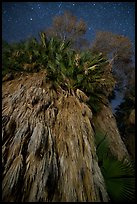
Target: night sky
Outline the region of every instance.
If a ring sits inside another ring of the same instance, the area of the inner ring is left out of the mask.
[[[38,36],[38,32],[43,30],[50,26],[52,22],[52,18],[56,15],[63,14],[64,10],[71,11],[78,19],[82,18],[87,24],[88,28],[86,36],[88,40],[92,41],[94,39],[96,31],[109,31],[129,37],[134,46],[135,40],[135,2],[2,2],[2,38],[9,42],[13,42],[26,39],[27,38],[33,36],[37,38]]]

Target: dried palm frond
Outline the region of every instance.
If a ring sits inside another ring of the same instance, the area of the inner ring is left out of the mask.
[[[3,177],[3,201],[10,201],[34,202],[49,201],[107,201],[108,197],[101,171],[98,165],[96,154],[96,147],[94,141],[94,132],[91,125],[92,121],[92,112],[87,104],[88,98],[83,89],[77,89],[76,94],[74,89],[73,94],[67,90],[62,91],[62,88],[53,90],[52,87],[48,89],[44,88],[48,91],[43,91],[43,88],[38,88],[35,83],[27,85],[26,81],[26,91],[24,91],[22,96],[16,89],[12,98],[16,105],[13,104],[13,110],[11,114],[9,120],[13,119],[16,123],[14,132],[10,135],[10,130],[7,130],[9,134],[5,140],[3,147],[4,164]],[[18,164],[15,170],[15,163],[20,154],[23,158],[22,164]],[[31,110],[28,108],[25,109],[25,104],[31,104]],[[22,189],[18,188],[19,184],[22,184]],[[13,169],[17,176],[12,175]],[[7,127],[6,122],[3,128]],[[9,185],[7,181],[11,179]],[[11,188],[8,194],[8,188]],[[12,178],[8,178],[11,174]],[[35,80],[37,82],[37,76]],[[9,195],[8,199],[6,195]]]
[[[51,193],[45,192],[50,190],[48,189],[53,189],[54,191],[54,186],[56,182],[58,174],[58,170],[55,152],[53,144],[52,137],[50,130],[51,129],[46,129],[43,125],[39,123],[35,129],[31,137],[31,139],[28,146],[28,154],[29,154],[26,160],[26,164],[27,164],[25,173],[24,178],[24,189],[28,189],[25,193],[23,199],[28,201],[45,200],[45,201],[50,199],[49,197]],[[46,191],[44,190],[47,189]]]
[[[23,161],[23,158],[21,154],[17,156],[12,163],[9,169],[5,175],[3,179],[2,189],[3,193],[3,199],[4,199],[8,200],[8,196],[9,197],[17,191],[19,186],[17,185],[21,185],[19,183],[19,177],[20,177],[23,166],[22,159]]]
[[[85,102],[86,102],[90,99],[89,98],[84,92],[79,89],[77,89],[76,92],[76,94],[80,101]]]
[[[7,161],[5,167],[5,171],[7,171],[9,167],[12,163],[15,158],[21,153],[24,140],[26,136],[29,129],[29,126],[28,121],[24,123],[16,133],[14,137],[13,136],[11,144],[9,144],[9,148],[13,150],[8,152],[8,156]]]
[[[28,145],[28,152],[31,152],[29,153],[33,152],[34,154],[34,156],[41,147],[42,144],[43,148],[45,144],[46,145],[48,133],[48,130],[46,126],[45,126],[41,123],[37,123],[33,131],[32,135],[30,139],[30,141]]]

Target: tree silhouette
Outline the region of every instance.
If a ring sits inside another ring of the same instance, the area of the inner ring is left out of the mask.
[[[113,74],[115,77],[117,81],[117,87],[121,88],[123,91],[123,89],[125,86],[126,83],[127,85],[128,78],[130,75],[129,73],[131,69],[132,59],[133,55],[133,51],[131,42],[128,37],[127,37],[109,32],[104,31],[101,31],[97,32],[95,39],[91,47],[92,52],[101,52],[110,59],[110,64],[112,64],[112,68]]]
[[[53,19],[53,21],[51,27],[47,28],[45,31],[46,35],[49,37],[57,37],[63,41],[69,40],[75,44],[75,46],[80,47],[79,44],[82,46],[87,46],[87,40],[83,38],[83,37],[87,30],[87,26],[85,22],[81,19],[78,21],[77,17],[72,14],[71,12],[67,11],[65,11],[63,15],[55,16]]]

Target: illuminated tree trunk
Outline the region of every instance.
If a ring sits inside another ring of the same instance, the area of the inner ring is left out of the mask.
[[[2,184],[2,195],[3,201],[15,202],[36,201],[34,202],[47,201],[51,202],[56,201],[63,202],[67,201],[72,202],[81,201],[89,201],[93,202],[98,201],[108,201],[109,199],[106,190],[104,180],[99,167],[94,140],[94,132],[92,128],[92,113],[88,107],[75,96],[60,90],[56,92],[45,85],[41,73],[36,73],[31,76],[21,77],[15,80],[3,83],[3,88],[2,92],[3,96],[2,109],[2,130],[3,142],[2,151],[3,155],[2,160],[2,173],[3,177]]]
[[[120,134],[118,130],[115,118],[109,105],[105,106],[106,105],[102,105],[102,109],[94,118],[94,124],[96,129],[101,131],[101,132],[105,134],[109,142],[109,147],[112,154],[113,155],[120,160],[121,160],[126,157],[127,158],[129,159],[129,155],[125,145],[121,138]]]

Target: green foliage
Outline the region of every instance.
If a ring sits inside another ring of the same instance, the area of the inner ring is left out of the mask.
[[[108,66],[108,60],[103,57],[101,53],[92,56],[92,52],[86,51],[78,53],[75,51],[71,49],[71,45],[70,41],[66,42],[62,42],[55,38],[52,38],[50,42],[47,41],[47,46],[49,50],[50,55],[48,55],[47,68],[47,79],[51,79],[51,75],[55,75],[52,78],[56,80],[58,85],[64,88],[69,90],[78,88],[85,92],[88,96],[91,96],[89,104],[91,105],[92,109],[96,112],[100,110],[99,104],[101,103],[102,97],[99,96],[110,92],[112,91],[107,89],[109,87],[113,88],[114,82],[113,78],[110,74],[106,75],[106,66]]]
[[[2,76],[6,75],[9,71],[10,69],[10,64],[9,60],[8,60],[12,52],[11,46],[6,42],[4,41],[2,41]]]
[[[109,152],[109,148],[108,144],[109,145],[106,135],[102,134],[102,132],[98,131],[97,131],[95,135],[96,150],[97,151],[98,159],[99,164],[103,162],[101,161],[105,160],[103,159],[106,158]]]
[[[72,43],[68,40],[62,41],[55,37],[48,39],[45,33],[41,32],[40,35],[40,44],[35,38],[31,38],[23,42],[11,45],[4,45],[3,55],[3,59],[4,75],[6,70],[19,71],[31,72],[35,72],[41,69],[42,67],[46,69],[46,81],[53,83],[56,87],[59,86],[64,89],[67,90],[79,88],[89,96],[90,96],[90,102],[89,104],[95,112],[100,111],[100,104],[104,95],[106,97],[110,94],[113,88],[114,84],[114,80],[108,68],[108,62],[106,58],[105,59],[101,53],[92,54],[90,51],[84,51],[77,53],[72,47]]]
[[[100,99],[100,95],[96,93],[92,92],[89,98],[88,105],[89,103],[89,105],[92,109],[93,113],[97,113],[101,111],[102,105],[102,100]]]
[[[117,160],[111,153],[109,147],[109,143],[106,136],[99,131],[96,131],[95,138],[96,147],[97,151],[99,165],[101,169],[101,171],[105,181],[107,191],[112,202],[117,202],[134,201],[135,199],[135,176],[134,167],[132,163],[124,159],[121,161]]]
[[[119,161],[117,159],[108,157],[104,159],[103,158],[103,163],[101,169],[102,173],[104,177],[107,189],[107,191],[112,201],[117,202],[131,201],[131,202],[135,200],[135,183],[134,170],[132,166],[129,162]]]
[[[3,70],[4,74],[6,69],[7,70],[10,72],[20,71],[24,71],[24,68],[23,68],[25,64],[28,64],[33,67],[33,63],[37,61],[38,66],[39,65],[38,61],[40,53],[38,48],[39,48],[37,40],[33,38],[27,40],[26,41],[10,45],[8,45],[8,48],[3,44],[2,56]],[[36,71],[35,69],[34,71]]]

